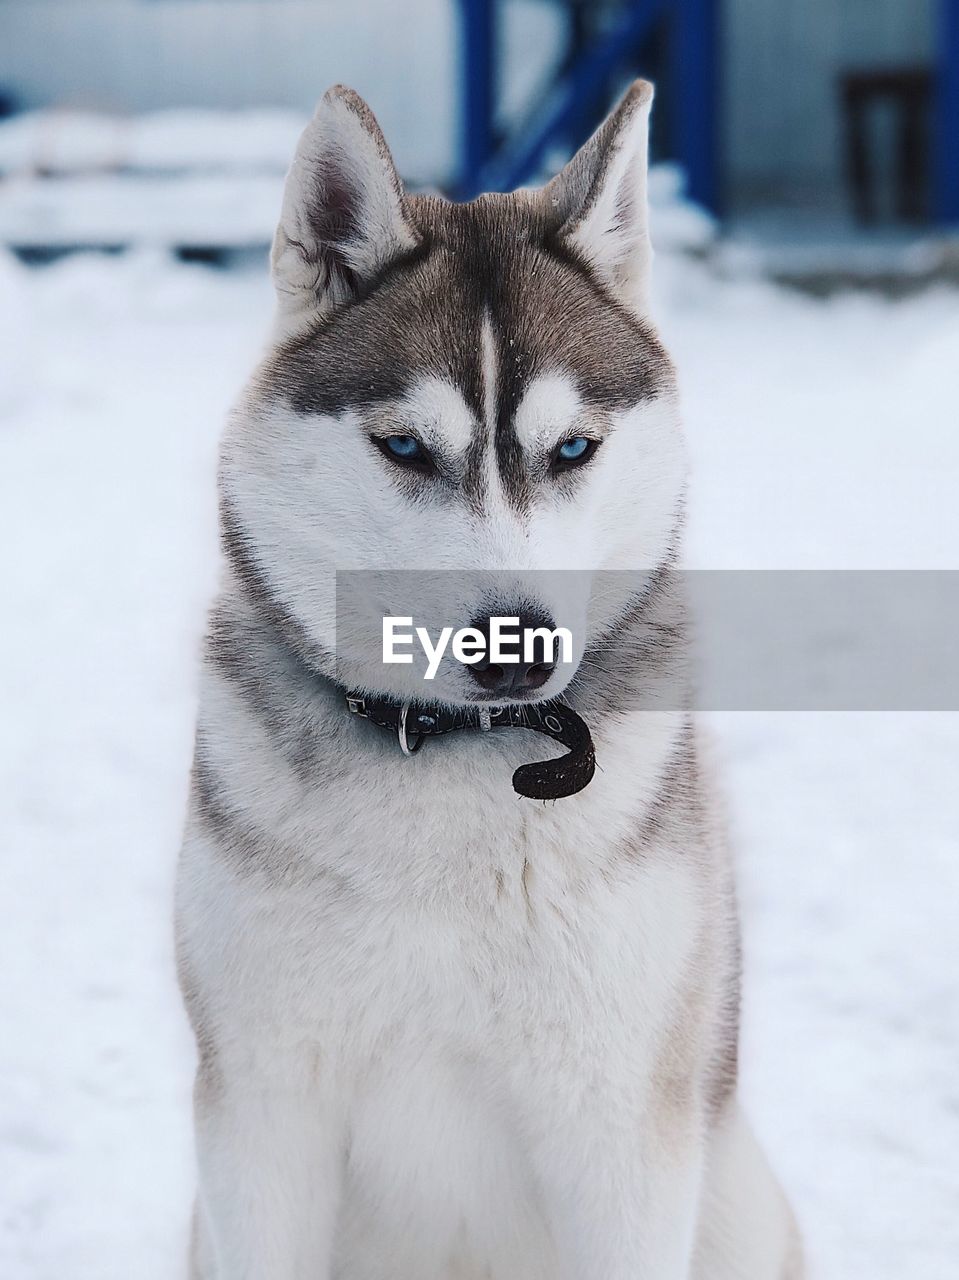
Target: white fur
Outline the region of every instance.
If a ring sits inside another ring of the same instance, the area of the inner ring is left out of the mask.
[[[514,432],[527,453],[547,456],[555,445],[568,436],[576,434],[576,428],[585,422],[585,411],[583,401],[570,375],[561,369],[551,374],[540,375],[530,381],[516,410],[513,425]]]
[[[697,1213],[709,1140],[695,1086],[685,1110],[665,1107],[655,1088],[663,1042],[692,971],[709,1007],[717,1001],[716,972],[695,960],[705,934],[718,955],[727,942],[720,922],[725,869],[690,865],[666,842],[646,847],[639,862],[611,863],[611,852],[630,836],[636,807],[652,794],[677,729],[676,716],[641,714],[597,743],[604,770],[576,805],[534,806],[503,789],[510,767],[523,759],[523,745],[506,739],[451,740],[440,753],[404,761],[386,739],[376,761],[376,800],[353,772],[308,788],[281,769],[229,686],[208,688],[223,726],[232,725],[235,771],[228,803],[253,805],[261,823],[298,856],[280,882],[243,879],[198,830],[188,836],[179,891],[180,940],[216,1016],[218,1045],[213,1084],[197,1089],[202,1199],[216,1245],[220,1280],[431,1280],[464,1279],[675,1280],[759,1280],[784,1249],[790,1221],[769,1178],[761,1183],[767,1209],[710,1227]],[[729,1237],[712,1243],[702,1270],[690,1273],[695,1239],[709,1229]],[[236,725],[249,749],[236,759]],[[708,1195],[742,1199],[734,1186]]]

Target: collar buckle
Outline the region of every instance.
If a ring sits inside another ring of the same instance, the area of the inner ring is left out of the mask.
[[[421,746],[425,736],[422,732],[416,736],[415,741],[410,743],[407,731],[407,721],[411,704],[410,700],[403,703],[397,728],[398,740],[402,752],[406,757],[414,754]]]

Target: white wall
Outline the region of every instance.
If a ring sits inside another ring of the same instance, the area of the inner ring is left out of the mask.
[[[785,190],[810,197],[836,186],[840,177],[841,137],[836,76],[843,67],[905,64],[927,60],[932,52],[936,0],[725,0],[724,33],[724,135],[734,185],[744,194]]]
[[[444,0],[415,0],[416,20],[411,22],[405,4],[371,0],[347,4],[333,0],[91,0],[0,0],[0,83],[11,87],[27,105],[59,104],[131,112],[182,104],[228,108],[258,104],[293,106],[307,113],[330,82],[347,82],[369,99],[396,146],[398,160],[412,178],[432,176],[452,156],[455,122],[450,111],[455,63],[447,54],[453,39],[450,5]],[[366,9],[369,22],[355,20]]]
[[[357,89],[371,104],[391,142],[401,169],[413,181],[435,181],[451,173],[456,151],[459,50],[456,0],[0,0],[0,85],[12,89],[25,106],[60,105],[129,112],[185,105],[225,108],[267,104],[293,107],[308,113],[329,83],[344,82]],[[514,104],[531,91],[558,48],[558,23],[549,6],[535,3],[510,7],[505,42],[510,56],[505,80]]]

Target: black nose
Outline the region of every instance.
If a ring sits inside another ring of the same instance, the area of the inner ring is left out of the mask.
[[[552,633],[556,624],[547,614],[526,609],[504,610],[475,619],[470,625],[486,637],[486,652],[480,660],[467,668],[472,678],[490,697],[507,699],[527,694],[543,686],[549,678],[555,666],[552,646],[544,635],[526,636],[531,631],[544,628]],[[501,640],[500,645],[503,655],[516,655],[519,661],[498,663],[492,661],[489,654],[491,626],[491,617],[514,618],[519,622],[502,625],[501,632],[518,638],[518,643]]]

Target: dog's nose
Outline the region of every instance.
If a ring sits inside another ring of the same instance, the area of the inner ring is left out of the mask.
[[[548,615],[530,610],[504,610],[489,617],[476,618],[470,625],[486,637],[486,652],[480,660],[467,668],[471,676],[482,689],[493,698],[507,699],[524,695],[542,687],[553,672],[556,663],[552,660],[552,646],[547,644],[547,637],[543,635],[527,635],[535,630],[545,629],[550,632],[555,631],[555,624]],[[491,617],[516,618],[519,622],[504,624],[500,629],[504,637],[500,642],[504,657],[507,653],[517,655],[519,661],[498,663],[490,659]],[[518,643],[507,642],[505,636],[519,636]]]

